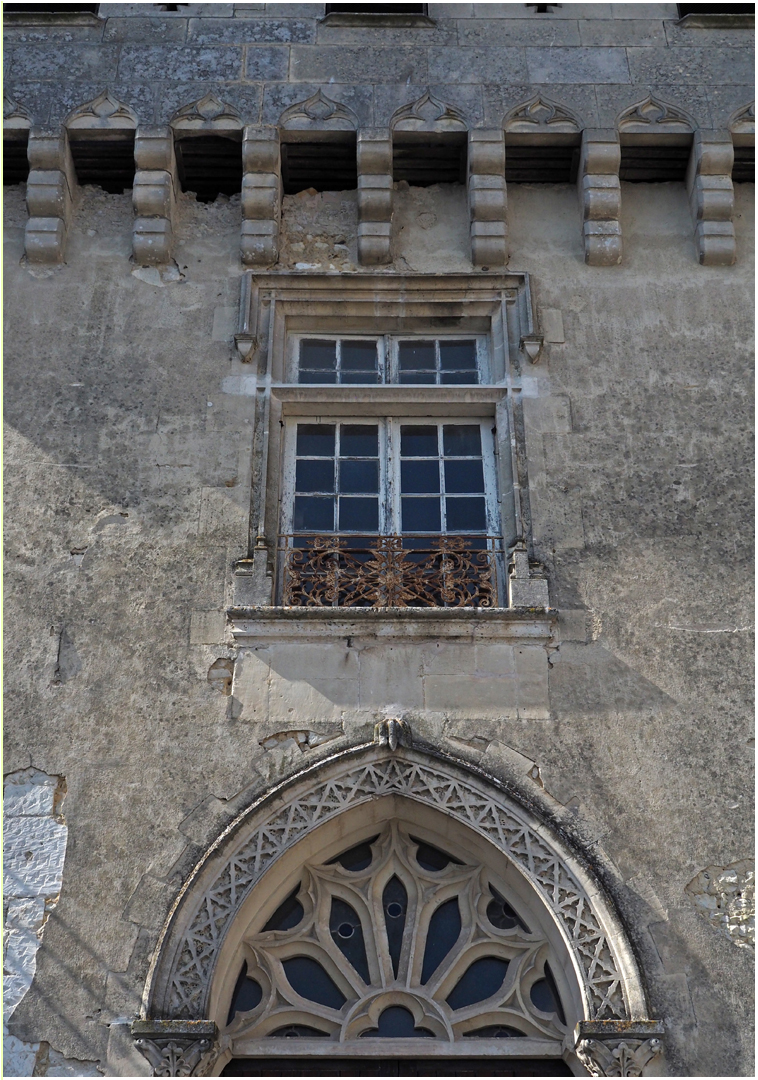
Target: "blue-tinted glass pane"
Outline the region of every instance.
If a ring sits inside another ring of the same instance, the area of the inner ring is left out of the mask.
[[[478,383],[478,375],[474,372],[442,372],[440,376],[440,382],[444,385],[468,385]]]
[[[439,871],[445,868],[452,863],[457,865],[461,865],[461,861],[454,857],[429,844],[414,837],[410,839],[418,845],[416,856],[416,860],[423,869],[430,871]]]
[[[334,384],[338,381],[336,372],[331,372],[313,371],[301,368],[299,374],[299,382],[307,384]]]
[[[395,976],[397,978],[407,911],[407,892],[401,881],[396,877],[392,877],[385,887],[383,895],[383,906],[389,950]]]
[[[464,492],[469,493],[484,492],[483,463],[479,460],[446,460],[445,465],[445,487],[447,493]]]
[[[526,1037],[524,1033],[512,1027],[503,1025],[489,1025],[475,1030],[464,1033],[464,1037],[485,1038],[501,1038]]]
[[[421,1027],[417,1029],[414,1025],[414,1020],[411,1012],[401,1006],[390,1006],[380,1014],[378,1027],[362,1033],[361,1038],[411,1038],[415,1037],[434,1038],[433,1032]]]
[[[425,984],[437,969],[457,941],[461,930],[461,920],[458,900],[454,898],[440,905],[431,917],[428,930],[424,956],[421,983]]]
[[[342,425],[340,436],[340,457],[378,457],[378,427],[374,425]]]
[[[436,372],[425,372],[401,371],[399,374],[399,382],[402,384],[436,384],[437,380]]]
[[[339,498],[339,531],[347,531],[354,532],[359,531],[376,532],[378,528],[378,499],[355,497],[357,498]]]
[[[262,999],[262,989],[257,981],[247,976],[247,962],[244,962],[233,993],[227,1024],[231,1023],[237,1013],[249,1012],[255,1009]]]
[[[446,457],[473,456],[481,456],[481,432],[478,425],[445,425],[443,432],[444,453]]]
[[[533,984],[530,993],[532,1003],[541,1011],[547,1013],[555,1013],[563,1024],[565,1021],[565,1017],[553,976],[546,963],[544,971],[544,978]]]
[[[295,499],[293,522],[294,531],[315,532],[319,531],[334,532],[334,500],[330,498],[297,495]]]
[[[296,926],[301,922],[304,913],[302,905],[297,896],[300,886],[298,886],[283,902],[274,913],[263,928],[263,932],[288,930]]]
[[[446,498],[446,518],[447,532],[481,531],[486,530],[486,519],[485,500],[481,498]]]
[[[438,434],[436,426],[405,425],[401,427],[401,457],[436,457],[438,453]]]
[[[301,1037],[305,1038],[322,1037],[329,1038],[328,1033],[311,1027],[306,1025],[290,1025],[288,1026],[279,1028],[269,1033],[269,1037],[278,1038],[296,1038]]]
[[[282,964],[286,977],[293,988],[300,996],[328,1007],[339,1010],[346,1001],[345,997],[323,967],[313,959],[304,955],[283,960]]]
[[[527,934],[531,933],[529,928],[505,899],[490,885],[490,889],[493,899],[488,906],[486,912],[488,920],[498,929],[512,929],[518,926]]]
[[[460,341],[440,342],[440,358],[442,371],[464,370],[475,372],[477,367],[476,350],[476,343],[472,340]]]
[[[434,493],[440,491],[440,484],[439,465],[437,460],[428,461],[422,460],[401,461],[401,489],[403,493]]]
[[[399,343],[399,350],[398,354],[400,370],[412,370],[417,371],[435,369],[435,347],[433,341],[406,341]]]
[[[297,447],[296,451],[298,456],[320,456],[325,457],[334,456],[335,448],[335,425],[299,424],[297,430]]]
[[[379,465],[377,460],[340,460],[340,479],[339,490],[343,493],[377,493],[379,489]]]
[[[325,492],[329,493],[334,491],[334,460],[327,460],[301,459],[296,462],[296,491],[305,493],[310,492]]]
[[[379,382],[378,372],[361,372],[345,371],[343,368],[341,381],[342,383],[359,384],[375,384]]]
[[[454,1009],[460,1009],[491,997],[500,989],[507,973],[508,961],[498,957],[483,957],[473,962],[453,989],[447,999],[448,1004]]]
[[[330,931],[332,938],[339,949],[365,982],[370,983],[370,976],[362,928],[359,917],[352,907],[339,898],[333,898],[330,915]]]
[[[434,498],[408,498],[404,497],[401,501],[402,509],[402,530],[409,533],[418,532],[441,532],[441,520],[439,500]]]
[[[357,872],[367,868],[371,864],[373,856],[372,857],[371,846],[377,838],[376,836],[346,851],[328,862],[331,864],[338,863],[345,869],[352,872]]]
[[[347,341],[342,341],[341,348],[341,365],[343,373],[347,371],[351,372],[360,371],[377,371],[377,347],[375,342]]]
[[[300,368],[312,370],[336,370],[336,342],[332,341],[310,340],[303,340],[300,346]]]

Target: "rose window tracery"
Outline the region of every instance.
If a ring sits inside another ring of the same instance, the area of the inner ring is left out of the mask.
[[[450,1042],[465,1038],[532,1038],[562,1040],[569,1030],[553,968],[559,967],[553,948],[536,920],[485,865],[447,852],[414,834],[407,826],[392,820],[382,831],[325,862],[304,863],[296,888],[268,915],[261,929],[244,935],[226,1029],[234,1040],[282,1039],[329,1039],[340,1042],[369,1039],[435,1039]]]

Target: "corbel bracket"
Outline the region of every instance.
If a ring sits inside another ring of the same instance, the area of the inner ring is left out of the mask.
[[[528,334],[522,336],[520,340],[520,346],[532,364],[536,364],[540,358],[544,342],[544,336],[535,334]]]
[[[132,1023],[131,1030],[136,1046],[151,1065],[151,1075],[155,1077],[189,1077],[206,1075],[213,1065],[219,1052],[218,1031],[215,1022],[203,1020],[186,1021],[172,1020],[140,1020]]]
[[[645,1020],[641,1021],[583,1021],[577,1024],[574,1033],[575,1053],[592,1077],[642,1077],[648,1064],[661,1053],[663,1046],[664,1024],[660,1021]]]

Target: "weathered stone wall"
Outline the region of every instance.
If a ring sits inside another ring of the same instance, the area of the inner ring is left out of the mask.
[[[32,768],[66,778],[67,852],[59,903],[48,917],[34,982],[9,1025],[16,1038],[116,1076],[148,1072],[129,1035],[159,930],[178,888],[207,846],[242,806],[303,764],[368,737],[381,715],[403,715],[417,735],[542,798],[604,876],[637,950],[655,1016],[665,1021],[668,1068],[675,1075],[750,1075],[751,955],[703,913],[701,871],[727,871],[751,854],[750,605],[749,466],[753,186],[736,184],[737,263],[729,267],[699,267],[684,184],[622,185],[623,264],[612,267],[585,266],[577,192],[565,185],[509,185],[510,269],[529,272],[547,343],[539,363],[523,374],[535,554],[547,567],[558,627],[548,644],[431,642],[378,649],[375,643],[262,643],[239,660],[224,627],[234,561],[247,552],[254,403],[233,341],[239,305],[239,199],[204,205],[182,195],[175,224],[177,275],[131,266],[131,199],[87,187],[78,193],[64,266],[31,272],[23,264],[23,189],[6,187],[6,772]],[[254,122],[276,123],[282,108],[324,86],[369,124],[386,123],[393,110],[433,86],[477,123],[496,124],[542,80],[590,126],[610,126],[620,110],[656,88],[707,127],[721,127],[753,94],[740,81],[745,30],[692,30],[674,23],[674,5],[564,5],[551,24],[512,16],[517,5],[433,5],[434,29],[335,27],[319,22],[313,5],[217,5],[190,5],[182,16],[146,16],[141,5],[110,5],[104,27],[11,27],[10,92],[42,122],[55,122],[109,85],[146,120],[166,122],[175,109],[212,88]],[[465,190],[454,185],[420,189],[397,186],[391,271],[471,271]],[[281,267],[350,271],[356,266],[356,195],[346,192],[284,198]]]

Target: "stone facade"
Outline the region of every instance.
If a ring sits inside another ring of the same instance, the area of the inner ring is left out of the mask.
[[[218,1075],[232,1058],[269,1053],[253,1020],[227,1019],[243,954],[261,989],[273,968],[254,912],[275,909],[304,868],[332,890],[334,858],[351,843],[413,827],[464,862],[469,926],[486,916],[485,872],[535,915],[534,938],[489,944],[515,967],[517,954],[554,965],[564,1019],[519,1006],[526,1039],[457,1039],[437,991],[381,990],[432,1030],[441,1072],[459,1055],[552,1058],[574,1075],[751,1075],[754,884],[750,822],[749,464],[753,189],[736,171],[754,137],[751,30],[744,17],[680,18],[675,4],[430,4],[425,15],[326,14],[320,4],[105,4],[93,13],[6,15],[5,146],[27,144],[28,183],[5,186],[6,562],[6,1075]],[[479,423],[499,537],[457,580],[480,574],[479,606],[451,608],[453,549],[429,554],[433,587],[389,543],[361,565],[373,602],[302,606],[302,560],[282,547],[294,486],[294,424],[384,424],[389,471],[396,428]],[[373,385],[303,385],[296,376],[299,340],[374,335],[387,377]],[[481,377],[476,385],[392,385],[400,337],[475,338]],[[183,143],[238,154],[238,192],[199,202],[184,180]],[[77,176],[77,147],[134,145],[134,185],[115,195]],[[355,178],[345,190],[287,190],[294,160],[346,161],[355,146]],[[465,163],[458,181],[421,185],[396,178],[394,155]],[[558,183],[519,180],[518,167],[556,153],[571,171]],[[681,162],[678,181],[626,181],[646,155]],[[413,833],[382,841],[382,866],[413,860]],[[383,603],[392,587],[436,590],[423,607]],[[358,1000],[345,1032],[381,1025],[380,1007]],[[353,991],[335,966],[344,999]]]

